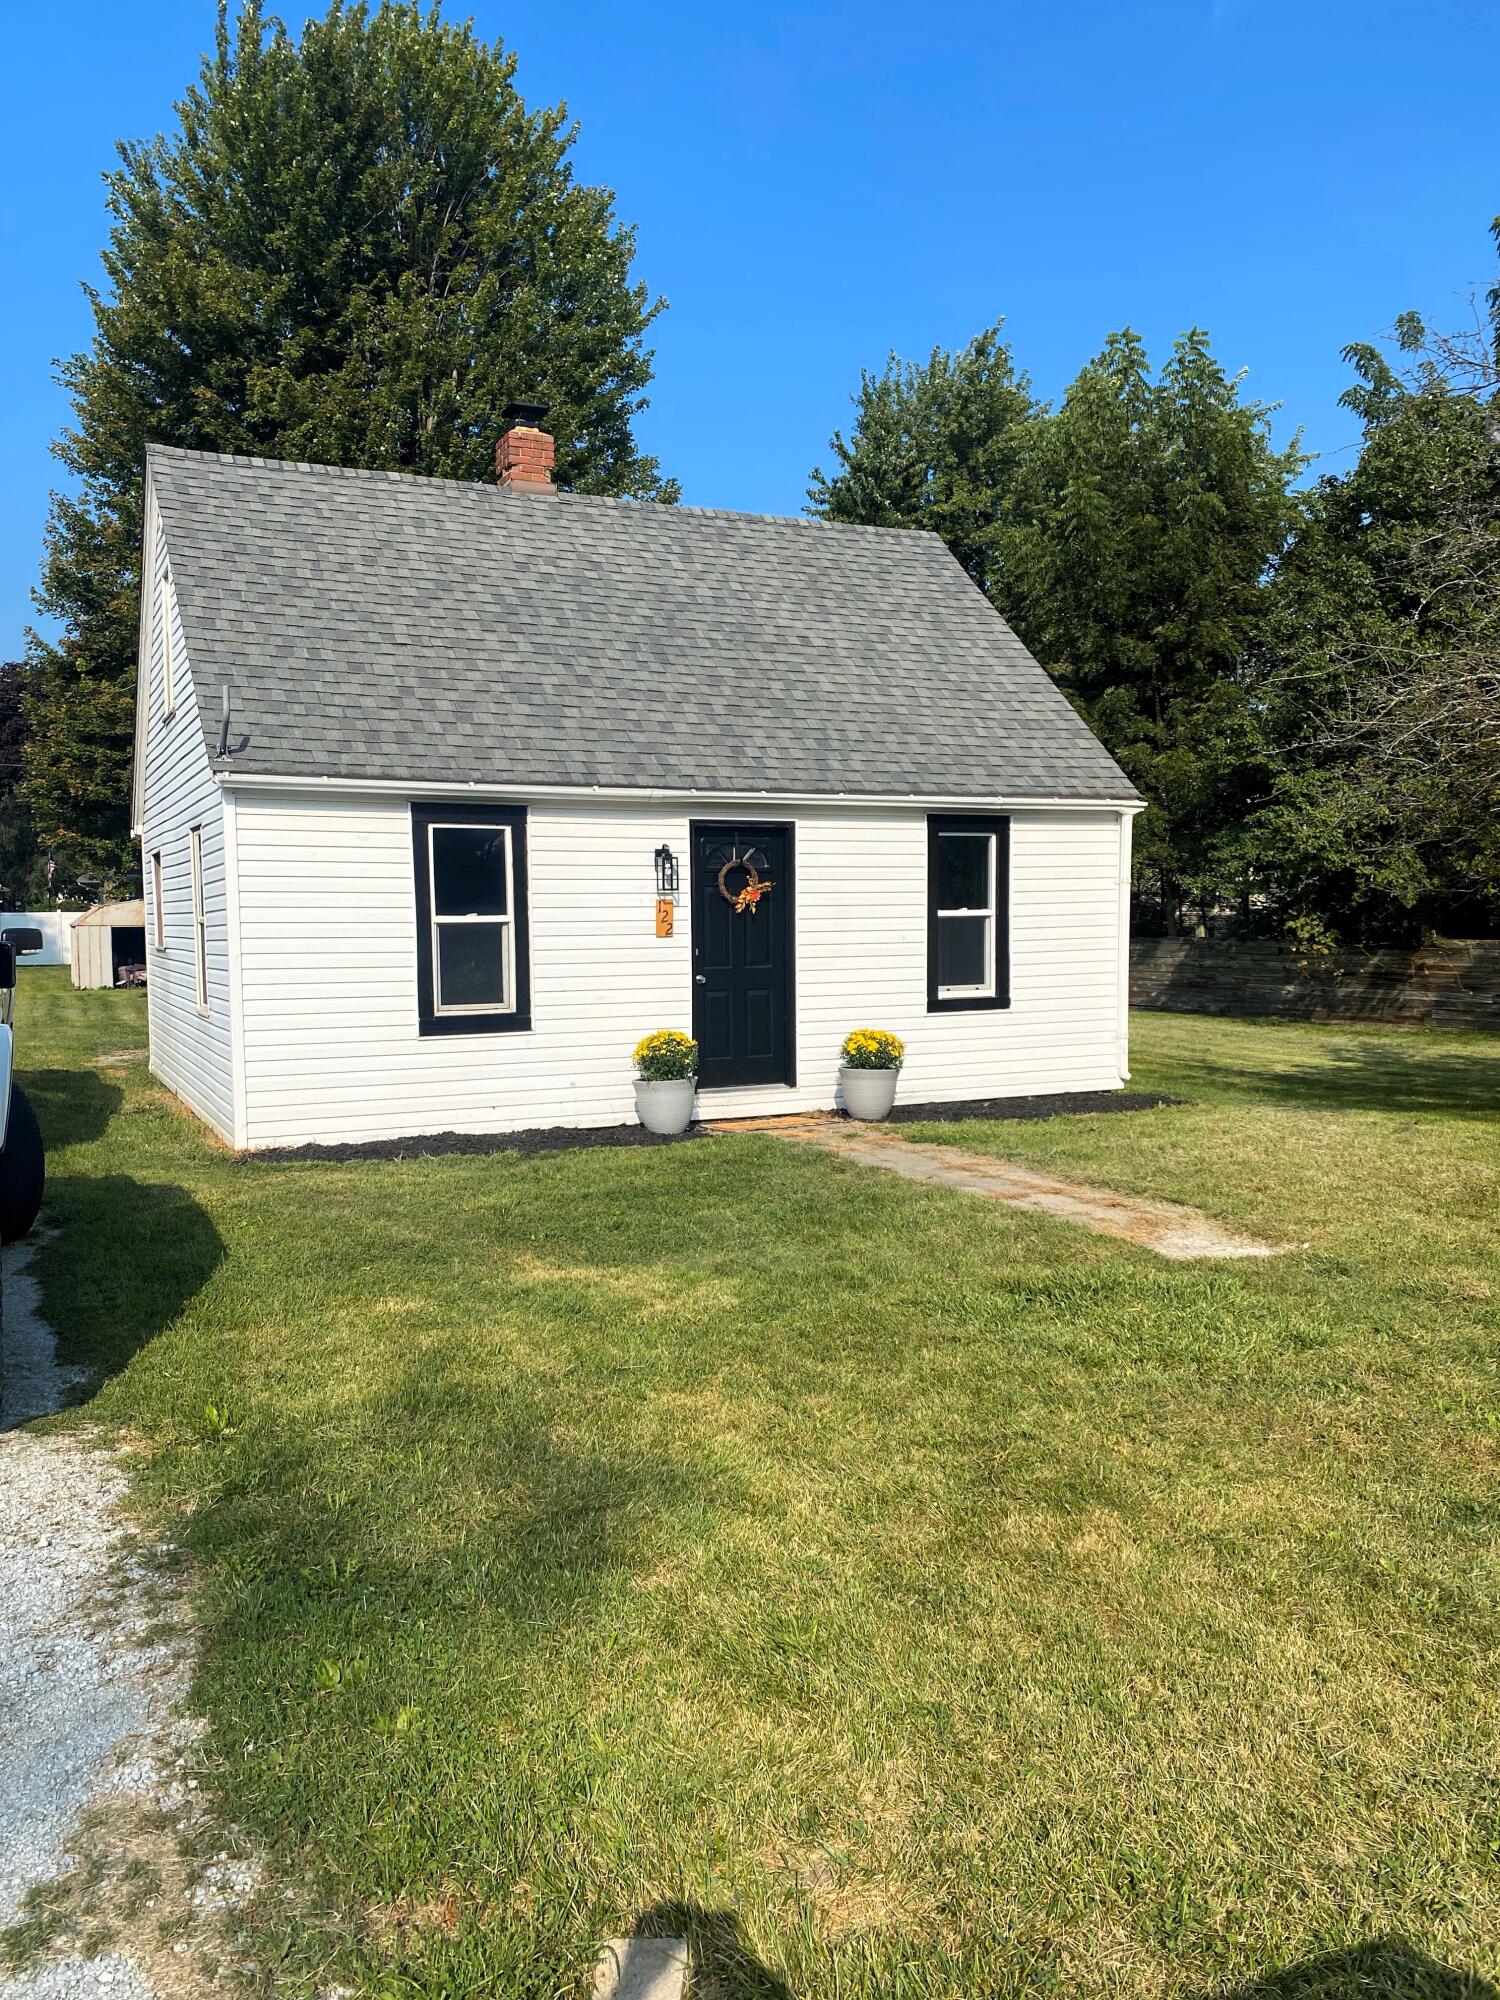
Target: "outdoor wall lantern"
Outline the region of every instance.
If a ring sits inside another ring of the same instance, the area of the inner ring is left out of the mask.
[[[662,896],[676,895],[679,887],[679,871],[678,862],[668,844],[664,843],[654,851],[657,893]]]

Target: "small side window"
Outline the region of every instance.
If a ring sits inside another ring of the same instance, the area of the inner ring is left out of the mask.
[[[999,816],[946,815],[929,817],[928,920],[928,1011],[954,1011],[1009,1006],[1008,889],[1009,818]]]
[[[207,944],[203,878],[202,833],[201,826],[190,829],[190,854],[196,1002],[199,1011],[206,1014],[208,1010]]]
[[[162,678],[162,702],[164,719],[170,719],[175,712],[176,700],[175,677],[175,653],[172,611],[172,588],[170,572],[164,572],[158,582],[158,603],[157,612],[161,646]]]
[[[160,951],[165,949],[165,923],[162,885],[163,877],[161,853],[157,850],[151,857],[152,932],[154,949]]]

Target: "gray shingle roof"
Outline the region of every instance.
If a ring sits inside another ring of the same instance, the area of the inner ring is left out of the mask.
[[[1130,783],[935,536],[585,497],[506,494],[494,486],[151,448],[149,457],[210,756],[217,750],[222,685],[232,688],[231,771],[302,776],[826,794],[1134,798]]]

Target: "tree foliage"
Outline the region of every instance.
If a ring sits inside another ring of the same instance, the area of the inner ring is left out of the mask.
[[[891,355],[882,374],[864,373],[855,401],[856,420],[849,438],[836,431],[829,445],[837,465],[831,475],[815,469],[808,492],[811,510],[828,519],[872,525],[922,527],[940,534],[977,585],[992,594],[998,585],[1001,550],[1011,492],[1028,450],[1031,428],[1041,411],[1024,374],[1017,373],[998,321],[955,354],[936,348],[925,363],[906,363]]]
[[[91,346],[63,367],[76,417],[55,448],[76,486],[53,506],[40,599],[64,635],[33,650],[26,792],[39,830],[69,867],[108,876],[129,868],[126,795],[137,627],[141,476],[148,441],[476,479],[491,476],[500,410],[514,397],[549,401],[559,480],[587,492],[675,499],[677,490],[635,446],[631,426],[652,372],[643,336],[662,304],[630,277],[634,233],[616,222],[611,192],[575,180],[569,159],[574,133],[561,107],[531,112],[513,86],[514,56],[430,12],[405,4],[334,4],[295,38],[251,0],[231,23],[222,4],[215,49],[178,108],[178,129],[149,143],[125,144],[107,184],[111,226]]]
[[[1141,829],[1140,866],[1156,876],[1164,903],[1174,911],[1239,784],[1256,735],[1237,670],[1260,610],[1264,578],[1297,519],[1292,486],[1303,462],[1297,449],[1274,450],[1265,409],[1244,401],[1198,329],[1184,336],[1157,377],[1138,336],[1127,330],[1111,336],[1052,411],[1040,405],[1000,339],[997,325],[957,354],[936,353],[920,367],[891,361],[882,375],[863,377],[851,438],[835,434],[836,476],[815,475],[809,496],[813,510],[830,518],[933,528],[1064,688],[1155,807]]]
[[[1305,525],[1273,584],[1258,663],[1258,689],[1277,750],[1275,796],[1247,826],[1245,848],[1288,910],[1299,916],[1333,915],[1344,931],[1392,934],[1424,918],[1485,924],[1500,916],[1500,437],[1494,405],[1493,364],[1484,348],[1431,336],[1413,315],[1398,326],[1398,366],[1368,343],[1345,350],[1358,378],[1344,400],[1364,421],[1359,461],[1347,474],[1321,480],[1310,500]],[[1466,349],[1481,365],[1456,367]]]
[[[1425,925],[1487,927],[1500,918],[1500,284],[1467,330],[1440,335],[1409,314],[1397,324],[1396,356],[1365,342],[1345,350],[1357,379],[1344,400],[1365,425],[1358,463],[1303,490],[1299,444],[1275,448],[1266,407],[1245,399],[1196,328],[1180,338],[1158,376],[1132,331],[1113,334],[1052,410],[1039,407],[994,328],[965,351],[863,378],[851,437],[834,436],[837,473],[813,478],[812,509],[833,518],[934,527],[1092,725],[1151,803],[1136,832],[1137,914],[1149,925],[1228,921],[1313,942],[1408,935]]]
[[[1253,778],[1258,733],[1239,668],[1262,612],[1264,581],[1298,519],[1293,484],[1305,461],[1296,445],[1276,451],[1264,407],[1245,400],[1213,356],[1206,335],[1196,328],[1182,337],[1156,377],[1139,337],[1129,330],[1112,335],[1042,427],[1016,487],[1000,605],[1153,806],[1140,828],[1138,867],[1152,874],[1169,924],[1185,890],[1199,877],[1217,832]]]
[[[46,895],[45,867],[37,850],[28,812],[20,793],[22,754],[26,733],[24,706],[24,663],[15,661],[0,663],[0,909],[34,908]]]

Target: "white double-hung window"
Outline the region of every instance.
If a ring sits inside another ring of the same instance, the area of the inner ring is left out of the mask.
[[[428,827],[432,897],[433,952],[436,984],[435,1007],[438,1013],[510,1011],[514,1004],[513,862],[509,827],[434,823]]]
[[[1008,893],[1009,820],[1003,817],[948,815],[929,818],[929,936],[928,1009],[943,1010],[1005,1006],[1009,1001]]]
[[[460,1032],[529,1025],[526,969],[525,906],[525,814],[512,809],[446,809],[435,807],[413,807],[413,831],[418,880],[418,955],[420,1028],[425,1033]]]

